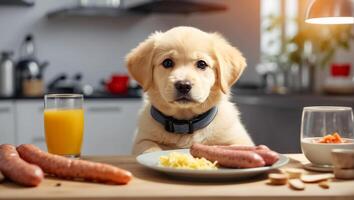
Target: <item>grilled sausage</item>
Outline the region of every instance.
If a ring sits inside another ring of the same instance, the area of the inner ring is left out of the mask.
[[[231,150],[236,150],[236,151],[240,150],[245,151],[251,151],[256,153],[262,157],[265,162],[265,165],[271,165],[278,161],[279,159],[279,154],[274,151],[270,150],[267,146],[263,145],[258,145],[260,146],[216,146],[214,147],[221,148]]]
[[[81,160],[73,160],[65,157],[44,152],[35,146],[30,144],[23,144],[16,148],[22,158],[28,162],[36,164],[42,168],[44,172],[59,177],[69,179],[74,179],[78,178],[86,180],[119,184],[126,184],[132,179],[132,175],[130,172],[111,165],[87,161]]]
[[[36,186],[40,184],[43,179],[44,175],[42,170],[38,166],[28,163],[20,158],[20,157],[14,146],[7,144],[2,144],[0,147],[0,170],[5,177],[15,182],[25,186]]]
[[[248,145],[233,145],[227,146],[219,145],[215,145],[213,146],[218,147],[231,150],[247,150],[251,151],[258,150],[271,150],[265,145],[252,146]]]
[[[256,151],[252,151],[254,152],[261,156],[265,162],[265,165],[272,165],[279,160],[279,154],[277,152],[269,150],[254,150]]]
[[[204,145],[195,143],[191,146],[190,151],[191,155],[195,157],[203,157],[208,160],[213,161],[211,162],[217,161],[220,166],[234,168],[248,168],[261,167],[265,165],[265,163],[261,156],[251,151],[237,150],[232,150],[220,148],[213,146]]]

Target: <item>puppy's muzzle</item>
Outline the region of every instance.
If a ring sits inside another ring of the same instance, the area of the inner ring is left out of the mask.
[[[177,92],[177,97],[184,96],[188,96],[189,93],[192,88],[191,82],[189,81],[185,80],[183,81],[177,81],[174,85]]]

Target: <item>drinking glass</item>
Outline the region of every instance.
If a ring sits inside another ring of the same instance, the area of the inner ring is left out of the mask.
[[[302,151],[306,157],[314,166],[326,168],[327,167],[331,167],[332,164],[331,159],[331,151],[338,148],[345,149],[354,149],[353,119],[353,115],[352,108],[348,107],[320,106],[314,106],[312,107],[304,107],[302,115],[301,130],[301,145]],[[320,143],[321,138],[326,135],[335,133],[338,133],[344,141],[341,143]]]
[[[44,116],[45,136],[48,152],[64,156],[71,157],[75,158],[80,157],[83,137],[84,121],[83,99],[83,95],[79,94],[49,94],[44,97],[45,110],[44,108]]]

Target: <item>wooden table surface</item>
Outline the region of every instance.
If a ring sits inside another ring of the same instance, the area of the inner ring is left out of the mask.
[[[316,184],[307,184],[305,191],[295,191],[285,186],[271,186],[266,184],[267,180],[266,174],[251,179],[240,181],[235,180],[231,181],[217,182],[196,182],[185,180],[177,180],[173,178],[145,168],[137,164],[134,157],[130,156],[102,156],[98,157],[85,157],[84,159],[108,163],[112,164],[131,171],[134,175],[134,179],[127,185],[108,185],[96,183],[76,182],[63,180],[52,178],[46,178],[37,188],[26,188],[10,182],[5,182],[0,185],[0,199],[105,199],[204,199],[250,199],[254,200],[261,199],[282,199],[287,200],[291,199],[308,200],[306,199],[336,200],[345,199],[350,200],[354,200],[354,180],[347,181],[337,180],[333,180],[330,184],[330,189],[322,189]],[[301,168],[301,162],[306,162],[304,156],[300,154],[286,155],[292,159],[286,167],[294,167]],[[62,186],[55,186],[60,182]]]

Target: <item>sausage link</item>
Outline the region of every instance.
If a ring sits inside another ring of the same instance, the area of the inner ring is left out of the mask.
[[[279,160],[279,154],[277,152],[270,150],[254,150],[256,151],[252,151],[254,152],[261,156],[265,162],[265,165],[270,166],[268,165],[272,165]]]
[[[14,146],[7,144],[2,144],[0,147],[0,170],[5,177],[15,182],[25,186],[36,186],[40,184],[44,177],[43,171],[37,166],[32,164],[28,163],[22,159],[20,157]]]
[[[30,144],[23,144],[16,148],[22,158],[27,161],[31,163],[36,164],[42,168],[44,172],[59,177],[69,179],[81,178],[82,179],[94,181],[111,183],[120,184],[126,184],[132,179],[132,175],[130,172],[111,165],[105,164],[82,160],[73,160],[65,157],[44,152],[35,146]]]
[[[267,146],[263,145],[258,145],[260,146],[215,146],[213,147],[221,148],[229,150],[235,150],[250,151],[254,152],[261,156],[265,162],[265,165],[271,165],[278,161],[279,157],[279,154],[274,151],[270,150]]]
[[[248,145],[232,145],[228,146],[220,145],[215,145],[213,146],[218,147],[231,150],[247,150],[251,151],[258,150],[271,150],[265,145],[252,146]]]
[[[234,168],[248,168],[261,167],[265,165],[265,163],[261,156],[251,151],[233,150],[231,150],[220,148],[213,146],[209,146],[195,143],[191,146],[190,151],[191,155],[195,157],[204,157],[204,158],[213,162],[217,161],[220,166]]]

